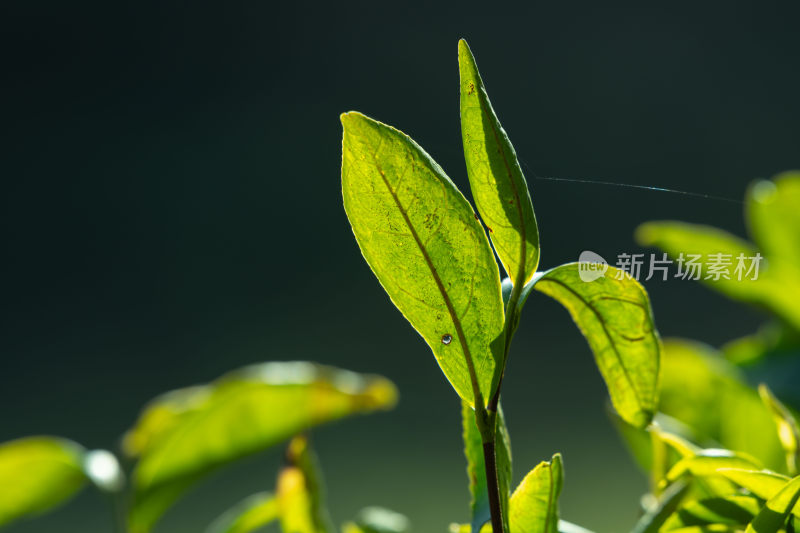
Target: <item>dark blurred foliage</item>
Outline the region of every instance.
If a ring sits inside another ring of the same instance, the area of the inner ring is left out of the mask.
[[[388,376],[400,386],[402,401],[396,412],[350,421],[319,431],[314,439],[328,476],[334,517],[343,521],[364,504],[381,504],[409,514],[418,531],[443,531],[448,522],[467,517],[467,497],[457,401],[424,344],[391,305],[358,252],[340,204],[340,112],[355,108],[406,131],[430,152],[464,191],[467,187],[458,120],[457,38],[469,39],[495,106],[526,168],[541,231],[543,268],[574,259],[586,248],[613,260],[618,253],[639,251],[630,236],[635,225],[650,219],[676,218],[744,232],[740,205],[657,192],[535,180],[534,175],[607,180],[740,198],[749,180],[799,166],[800,129],[798,7],[796,2],[671,2],[621,3],[571,2],[391,4],[381,3],[57,3],[9,1],[0,6],[2,53],[2,216],[3,240],[0,357],[0,440],[40,433],[64,435],[92,447],[112,446],[146,400],[164,390],[211,379],[228,369],[257,360],[308,359]],[[583,340],[559,305],[538,296],[527,307],[512,353],[504,396],[518,476],[556,451],[563,451],[567,476],[562,508],[565,516],[603,533],[633,525],[644,484],[602,413],[606,393]],[[715,344],[752,332],[762,317],[693,283],[647,281],[661,333],[696,338]],[[272,486],[277,451],[207,483],[165,520],[160,531],[196,531],[214,515],[249,492]],[[86,493],[77,503],[41,521],[22,524],[8,531],[106,531],[106,516],[99,497]]]

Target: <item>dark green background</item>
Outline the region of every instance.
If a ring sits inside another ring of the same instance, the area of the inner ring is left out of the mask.
[[[389,376],[403,394],[398,410],[325,427],[314,437],[326,470],[334,518],[344,520],[365,504],[381,504],[409,514],[418,532],[444,531],[448,522],[466,519],[468,494],[460,445],[459,404],[426,347],[388,300],[360,256],[340,203],[340,111],[356,109],[401,128],[423,145],[468,195],[458,119],[457,38],[469,39],[497,111],[526,168],[541,232],[542,268],[577,259],[580,250],[592,249],[613,262],[618,253],[639,251],[631,237],[635,225],[649,219],[678,218],[744,233],[740,205],[663,193],[534,180],[533,175],[610,180],[740,198],[749,180],[798,166],[800,134],[798,3],[676,2],[603,3],[550,1],[513,6],[463,2],[446,5],[251,2],[126,4],[4,2],[0,10],[2,46],[2,309],[0,344],[0,440],[40,433],[68,436],[90,447],[112,447],[145,401],[165,389],[206,381],[235,366],[262,360],[308,359]],[[564,516],[603,533],[625,531],[635,520],[643,482],[603,414],[606,392],[587,347],[564,310],[539,295],[529,302],[511,356],[504,394],[518,477],[556,451],[563,451],[568,479],[561,504]],[[762,317],[688,282],[648,282],[660,331],[717,343],[753,330]],[[220,511],[250,492],[271,487],[279,453],[273,451],[215,478],[182,502],[163,522],[159,532],[196,532]],[[108,531],[102,499],[88,491],[73,504],[42,520],[11,526],[10,533]]]

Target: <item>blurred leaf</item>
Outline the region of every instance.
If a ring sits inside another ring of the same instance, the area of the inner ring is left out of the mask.
[[[669,468],[682,458],[694,455],[701,450],[676,433],[687,433],[687,428],[680,422],[661,413],[657,413],[651,426],[646,429],[638,428],[630,425],[609,408],[608,415],[639,467],[651,477],[651,491],[657,496],[660,490],[658,484],[665,475]]]
[[[206,533],[251,533],[265,526],[279,518],[279,506],[275,497],[270,493],[264,492],[255,494],[242,501],[222,515],[207,528]]]
[[[797,477],[788,483],[774,496],[768,500],[766,504],[751,523],[747,526],[746,533],[776,533],[784,527],[792,511],[800,498],[800,477]]]
[[[752,236],[764,253],[772,261],[777,259],[795,266],[800,265],[800,171],[782,173],[770,181],[761,179],[750,186],[746,198],[747,218]]]
[[[711,525],[716,524],[732,526],[738,525],[743,526],[750,522],[760,510],[762,502],[753,496],[731,495],[731,496],[711,498],[692,501],[685,504],[665,522],[661,531],[671,531],[682,527]]]
[[[27,437],[0,444],[0,527],[23,517],[41,514],[52,509],[75,495],[84,485],[87,480],[82,467],[85,450],[77,444],[64,439],[49,437]]]
[[[686,495],[689,491],[689,484],[680,482],[674,484],[667,489],[656,505],[642,516],[632,531],[632,533],[658,533],[669,517],[676,511]]]
[[[491,241],[508,275],[515,283],[526,284],[534,275],[539,259],[539,242],[538,229],[528,187],[514,150],[493,109],[473,56],[466,41],[462,39],[459,43],[460,95],[461,125],[465,158],[470,184],[477,209],[489,229]]]
[[[462,402],[462,426],[470,494],[471,525],[476,531],[491,518],[488,494],[484,455],[482,439],[476,423],[474,410],[466,402]],[[509,435],[503,413],[502,406],[498,405],[498,411],[496,433],[496,450],[495,450],[500,497],[504,512],[504,518],[507,523],[512,475],[512,460]]]
[[[758,460],[746,454],[720,449],[710,449],[702,451],[696,455],[683,459],[670,469],[665,478],[666,482],[673,482],[687,474],[699,477],[707,477],[721,475],[716,471],[722,468],[755,469],[761,468]]]
[[[654,323],[647,293],[641,285],[626,273],[609,266],[606,275],[590,282],[583,281],[579,276],[579,263],[570,263],[552,269],[541,275],[535,285],[536,289],[554,298],[566,307],[591,347],[598,367],[608,387],[612,403],[617,411],[624,420],[636,427],[644,427],[650,423],[657,407],[660,352],[660,342]]]
[[[800,306],[795,305],[800,295],[800,272],[796,264],[767,253],[760,265],[757,279],[748,278],[740,280],[733,272],[737,265],[737,259],[742,253],[745,258],[754,257],[758,251],[754,245],[719,229],[707,226],[676,222],[661,221],[645,223],[636,230],[636,238],[644,246],[656,246],[667,252],[673,259],[677,259],[683,254],[685,259],[692,255],[702,255],[698,262],[702,264],[701,281],[710,287],[734,299],[764,307],[791,324],[796,330],[800,330]],[[723,254],[730,255],[731,265],[730,279],[712,277],[707,279],[707,272],[710,254]]]
[[[563,466],[560,454],[555,454],[549,462],[542,462],[529,472],[511,496],[510,505],[510,525],[512,533],[558,533],[559,514],[558,507],[558,501],[563,485]]]
[[[407,533],[410,529],[410,525],[408,520],[404,515],[379,507],[367,507],[360,512],[354,522],[347,523],[343,528],[343,533]]]
[[[715,350],[703,344],[682,340],[668,339],[664,341],[661,374],[660,411],[686,424],[699,442],[741,451],[756,457],[768,467],[777,470],[785,470],[785,455],[775,432],[771,415],[762,403],[756,392],[744,383],[739,370],[728,362]]]
[[[786,459],[788,471],[792,475],[796,475],[800,458],[800,451],[799,447],[800,439],[800,430],[797,421],[790,411],[774,396],[766,384],[760,384],[759,390],[762,400],[771,412],[776,423],[779,439],[786,453]]]
[[[769,500],[777,494],[791,481],[791,478],[766,470],[757,471],[742,469],[729,469],[723,468],[717,472],[759,498],[763,500]],[[796,506],[793,511],[796,519],[800,519],[800,506]]]
[[[396,388],[383,377],[363,375],[310,363],[295,362],[291,363],[267,363],[251,366],[229,373],[210,385],[192,389],[193,402],[175,401],[180,395],[170,394],[156,399],[144,411],[140,421],[129,434],[128,442],[139,442],[142,455],[133,475],[135,495],[130,521],[133,533],[147,532],[186,489],[213,470],[241,457],[263,450],[313,426],[351,415],[392,407],[396,400]],[[170,412],[169,423],[157,425],[152,424],[153,412]]]
[[[305,437],[299,436],[293,438],[290,442],[287,449],[287,460],[289,464],[279,473],[277,495],[282,529],[284,533],[331,533],[333,529],[324,501],[324,491],[322,485],[321,475],[314,456]]]
[[[483,402],[491,396],[499,378],[498,361],[502,360],[504,343],[502,335],[504,317],[498,269],[485,233],[470,205],[443,171],[420,146],[400,131],[355,112],[341,115],[344,132],[343,142],[342,185],[345,210],[363,255],[394,303],[430,346],[443,372],[462,399],[473,405],[479,396]]]

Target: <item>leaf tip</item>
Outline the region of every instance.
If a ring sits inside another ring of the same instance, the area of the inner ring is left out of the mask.
[[[650,222],[639,225],[636,229],[634,235],[636,242],[643,246],[651,246],[656,242],[658,233],[656,224],[651,222]]]

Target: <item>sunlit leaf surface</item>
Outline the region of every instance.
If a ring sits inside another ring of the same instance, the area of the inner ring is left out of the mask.
[[[349,112],[341,116],[344,132],[342,154],[342,188],[345,209],[363,256],[394,303],[430,346],[445,375],[462,399],[474,406],[477,387],[484,403],[494,390],[496,362],[502,359],[503,310],[498,269],[484,231],[470,205],[445,173],[420,146],[400,131],[355,112]]]
[[[652,312],[646,291],[637,281],[622,271],[609,267],[605,275],[588,283],[580,277],[578,263],[570,263],[552,269],[541,275],[533,288],[552,297],[565,306],[591,347],[598,367],[606,382],[613,406],[624,420],[637,427],[643,427],[650,423],[656,410],[658,394],[658,382],[660,359],[660,341],[653,320]]]
[[[538,229],[528,187],[512,144],[494,112],[473,56],[465,40],[460,40],[459,45],[460,94],[461,126],[464,151],[470,185],[477,208],[490,233],[492,243],[509,277],[516,282],[524,285],[533,277],[539,260],[539,242]]]
[[[562,489],[564,476],[562,462],[560,454],[555,454],[550,462],[542,462],[528,473],[512,495],[510,502],[510,524],[512,533],[558,533],[559,516],[558,501]]]

